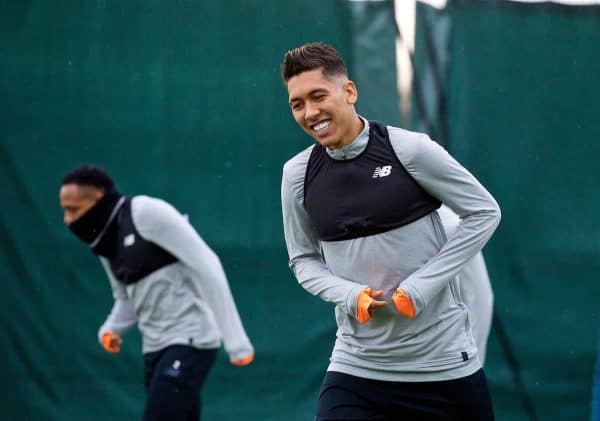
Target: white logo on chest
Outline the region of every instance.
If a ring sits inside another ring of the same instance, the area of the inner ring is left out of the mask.
[[[387,176],[391,174],[392,166],[390,165],[385,165],[387,166],[376,167],[372,176],[372,178],[379,178]]]
[[[132,233],[124,237],[123,243],[124,247],[132,246],[135,242],[135,235]]]

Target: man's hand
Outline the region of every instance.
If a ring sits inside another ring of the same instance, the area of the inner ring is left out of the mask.
[[[357,310],[357,320],[361,323],[365,323],[369,321],[373,312],[378,308],[382,307],[387,306],[387,302],[375,300],[383,294],[383,290],[371,290],[371,288],[367,288],[361,292],[358,297]]]
[[[240,359],[234,360],[230,360],[231,364],[238,366],[244,366],[248,365],[252,363],[254,359],[254,354],[252,354],[248,356]]]
[[[120,352],[120,348],[122,343],[120,336],[112,332],[107,332],[102,335],[101,340],[102,345],[105,350],[110,353],[116,353]]]
[[[412,301],[406,292],[401,288],[397,288],[396,292],[393,294],[392,299],[398,312],[404,316],[411,318],[415,318],[415,310],[414,305]]]

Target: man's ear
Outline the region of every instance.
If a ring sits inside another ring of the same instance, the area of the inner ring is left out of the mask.
[[[347,80],[344,84],[344,91],[346,92],[348,105],[349,104],[353,105],[357,102],[358,98],[358,91],[356,85],[353,81],[349,80]]]
[[[94,197],[96,200],[100,200],[105,194],[105,189],[103,188],[101,189],[97,189],[94,193]]]

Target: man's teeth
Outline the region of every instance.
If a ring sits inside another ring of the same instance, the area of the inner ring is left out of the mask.
[[[325,129],[330,125],[331,121],[328,120],[318,124],[314,125],[313,128],[316,131],[321,131]]]

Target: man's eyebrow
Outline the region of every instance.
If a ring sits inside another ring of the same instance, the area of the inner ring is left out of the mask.
[[[326,89],[322,88],[316,88],[308,92],[307,97],[309,97],[322,92],[326,92]],[[289,104],[293,103],[293,102],[301,100],[301,99],[297,97],[294,97],[289,100]]]

